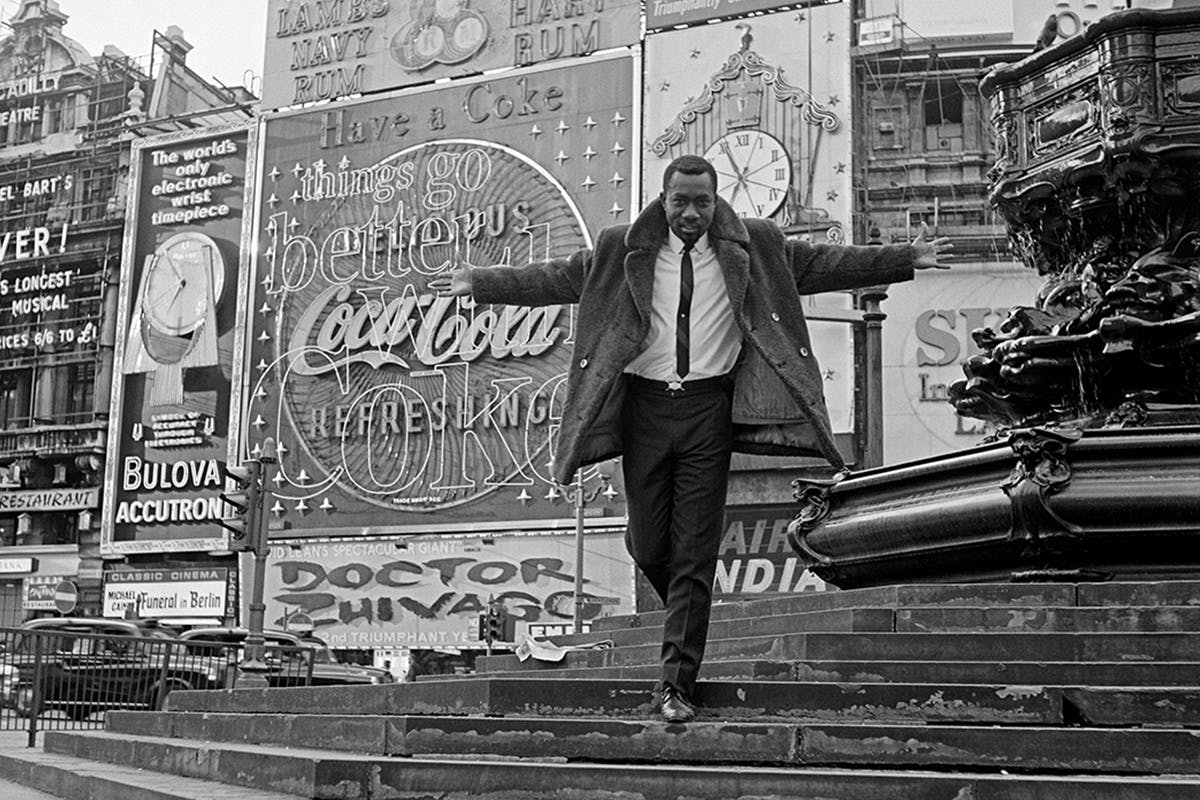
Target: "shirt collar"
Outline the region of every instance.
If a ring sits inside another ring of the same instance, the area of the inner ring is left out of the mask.
[[[681,255],[683,250],[684,244],[682,240],[672,231],[668,228],[668,234],[667,245],[673,254]],[[709,248],[709,242],[707,232],[701,235],[692,248],[692,252],[699,254],[706,252]]]

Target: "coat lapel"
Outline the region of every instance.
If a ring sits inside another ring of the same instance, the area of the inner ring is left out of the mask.
[[[654,275],[657,255],[667,235],[666,216],[661,204],[657,199],[644,208],[626,233],[625,242],[629,249],[624,262],[626,282],[642,322],[648,327],[652,312]]]
[[[710,241],[714,242],[718,262],[721,267],[729,299],[736,318],[741,318],[746,293],[749,281],[749,256],[748,252],[749,234],[741,220],[724,199],[718,197],[716,210],[713,223],[709,231]]]

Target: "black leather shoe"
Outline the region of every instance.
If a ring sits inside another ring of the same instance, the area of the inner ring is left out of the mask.
[[[666,723],[685,723],[694,719],[696,715],[695,707],[671,684],[664,684],[662,691],[661,716]]]

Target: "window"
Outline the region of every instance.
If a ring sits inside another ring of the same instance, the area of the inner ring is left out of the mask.
[[[954,81],[937,81],[925,86],[923,106],[925,122],[925,150],[930,151],[962,152],[963,147],[963,122],[964,96],[958,83]]]
[[[32,369],[11,370],[0,373],[0,427],[11,429],[28,427],[31,419],[31,399]]]
[[[67,424],[90,421],[95,410],[93,406],[96,371],[96,362],[83,362],[54,367],[55,376],[52,382],[53,404],[52,410],[53,422],[57,424]]]

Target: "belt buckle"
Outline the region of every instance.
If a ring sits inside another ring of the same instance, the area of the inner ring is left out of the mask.
[[[684,390],[684,386],[682,380],[675,380],[671,381],[668,381],[666,389],[668,393],[682,393]]]

